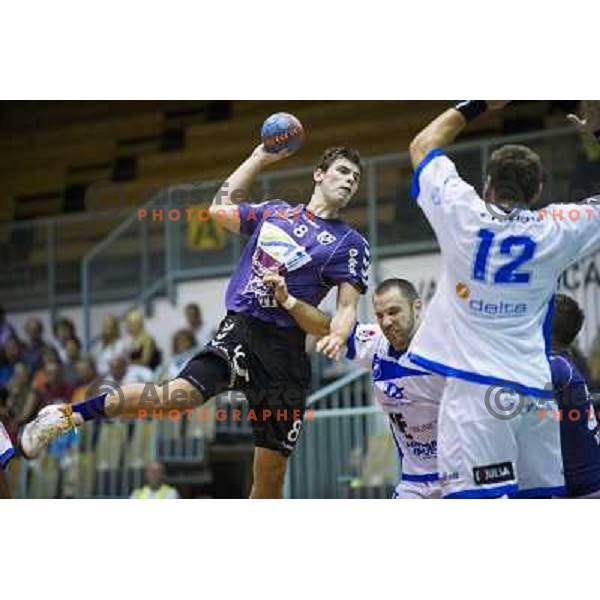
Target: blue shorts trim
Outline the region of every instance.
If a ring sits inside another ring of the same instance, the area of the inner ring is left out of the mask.
[[[434,159],[439,156],[444,156],[444,151],[438,148],[435,148],[430,151],[421,161],[417,166],[414,171],[411,184],[410,193],[412,198],[416,200],[420,193],[420,187],[419,178],[421,173],[426,166]]]
[[[434,482],[439,480],[439,473],[427,473],[429,474],[418,475],[406,474],[402,474],[401,479],[402,481],[415,482]]]
[[[506,380],[492,376],[488,376],[458,369],[427,359],[419,355],[413,353],[409,353],[409,359],[416,364],[433,372],[446,376],[460,379],[479,384],[502,386],[508,389],[512,389],[519,393],[529,396],[551,399],[554,397],[552,391],[543,389],[525,386],[517,382]]]
[[[510,484],[508,485],[492,488],[470,489],[448,494],[443,496],[444,499],[484,499],[497,498],[506,495],[514,498],[518,491],[518,484]]]
[[[540,488],[533,488],[519,491],[516,497],[520,499],[527,499],[548,497],[557,496],[566,496],[566,486],[556,486],[558,487]]]
[[[1,455],[0,456],[0,468],[4,469],[7,465],[10,460],[16,455],[16,453],[15,449],[11,447],[7,450]]]

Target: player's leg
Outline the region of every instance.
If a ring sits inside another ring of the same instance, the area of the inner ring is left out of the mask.
[[[204,396],[187,380],[179,378],[162,385],[138,383],[125,385],[91,398],[74,407],[74,414],[80,416],[84,421],[105,418],[133,418],[150,415],[153,410],[182,410],[192,409],[204,403]]]
[[[236,317],[228,315],[222,322],[218,333],[213,341],[202,351],[186,364],[179,376],[167,385],[141,384],[134,384],[122,386],[112,386],[106,381],[102,384],[109,388],[109,392],[102,393],[74,406],[72,421],[76,426],[90,420],[152,416],[152,411],[184,411],[196,408],[219,392],[239,387],[240,378],[238,357],[243,350],[245,339],[245,328]],[[47,438],[53,435],[53,424],[43,424],[35,429],[30,439],[32,451],[38,453],[51,440]],[[65,404],[48,408],[58,416],[58,411],[67,410]]]
[[[66,431],[87,421],[117,418],[143,418],[157,413],[153,411],[184,411],[196,408],[219,391],[223,391],[225,383],[229,381],[229,366],[225,360],[213,354],[201,354],[187,365],[179,377],[167,385],[157,386],[153,384],[133,384],[117,387],[74,406],[61,404],[50,406],[43,410],[34,421],[24,427],[21,437],[21,447],[26,458],[34,458],[55,438]]]
[[[248,367],[251,374],[250,385],[245,392],[250,407],[257,419],[251,420],[255,448],[254,463],[254,480],[251,494],[251,498],[282,498],[287,462],[299,439],[303,425],[308,389],[310,382],[310,362],[304,350],[304,340],[303,336],[297,340],[291,340],[283,334],[271,331],[268,335],[261,331],[253,331],[253,344],[248,353]]]
[[[131,418],[152,416],[152,411],[169,411],[174,410],[183,411],[197,408],[219,391],[223,391],[230,378],[230,369],[225,359],[212,353],[202,352],[188,363],[179,377],[162,385],[138,383],[121,386],[110,386],[108,391],[93,397],[73,407],[74,417],[77,425],[84,421],[106,418]]]
[[[253,470],[254,477],[251,498],[282,498],[283,494],[285,474],[288,460],[299,438],[303,423],[305,400],[304,394],[301,407],[284,407],[273,399],[269,402],[256,402],[252,397],[252,392],[247,392],[249,404],[256,417],[251,421],[255,448]],[[273,395],[281,399],[283,394]]]
[[[288,457],[278,451],[266,448],[256,447],[254,452],[253,473],[253,484],[250,495],[251,499],[279,499],[283,498],[283,490]]]
[[[519,452],[517,466],[519,482],[519,498],[547,498],[565,495],[566,491],[563,470],[562,452],[560,434],[559,408],[555,400],[542,400],[528,397],[519,416],[516,430],[518,447]],[[581,418],[587,419],[586,411],[580,411]]]
[[[492,498],[514,496],[518,490],[517,467],[518,448],[511,418],[502,418],[507,415],[501,412],[499,416],[491,412],[485,395],[490,393],[489,387],[456,379],[448,379],[444,389],[440,410],[438,437],[438,462],[443,498]],[[519,400],[510,391],[498,389],[493,402],[499,401],[501,406],[510,406]]]

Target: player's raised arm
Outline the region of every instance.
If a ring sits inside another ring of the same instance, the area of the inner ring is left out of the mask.
[[[290,155],[288,150],[284,149],[277,153],[268,153],[261,143],[253,152],[223,183],[213,199],[210,209],[210,214],[227,230],[234,233],[240,233],[240,219],[237,210],[237,203],[241,200],[248,200],[250,196],[250,189],[257,175],[269,165],[279,161]]]
[[[330,330],[331,318],[319,309],[289,294],[285,280],[281,275],[275,272],[269,272],[264,276],[263,281],[273,287],[275,298],[282,307],[286,309],[304,331],[309,334],[322,337],[328,334]]]
[[[336,312],[331,322],[329,333],[317,343],[317,350],[329,358],[338,361],[341,357],[348,338],[353,328],[356,321],[358,304],[360,296],[360,291],[350,283],[346,282],[342,282],[338,286],[337,307]]]
[[[477,101],[471,100],[459,103],[456,107],[447,110],[428,125],[412,140],[409,150],[413,167],[418,167],[426,156],[434,149],[443,148],[451,144],[462,131],[470,121],[489,110],[496,110],[504,107],[509,101]]]

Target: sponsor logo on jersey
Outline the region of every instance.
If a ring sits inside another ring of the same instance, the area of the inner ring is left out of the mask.
[[[486,301],[480,298],[471,298],[471,293],[469,288],[464,282],[458,282],[455,287],[455,291],[458,297],[463,300],[468,301],[468,306],[471,311],[480,315],[493,316],[518,316],[526,314],[528,310],[527,304],[521,302],[519,303],[500,301],[501,302],[492,302]]]
[[[395,400],[400,400],[404,399],[404,389],[397,386],[391,382],[385,382],[383,386],[383,393],[389,398]]]
[[[411,440],[406,442],[406,446],[411,452],[414,456],[420,459],[431,459],[437,457],[437,441],[433,440],[429,442],[420,442],[415,440]]]
[[[374,327],[362,327],[357,330],[356,338],[360,341],[366,342],[379,333],[378,329]]]
[[[476,485],[484,485],[495,484],[513,480],[515,479],[513,464],[510,462],[501,463],[473,468],[473,477]]]
[[[457,282],[455,289],[456,293],[459,297],[460,298],[464,300],[468,299],[470,295],[470,291],[467,285],[461,282]]]
[[[286,271],[291,272],[304,266],[312,260],[305,248],[299,244],[282,229],[266,221],[262,227],[252,259],[252,273],[242,294],[252,293],[262,308],[277,308],[278,304],[274,298],[273,289],[263,282],[263,276],[270,270],[281,272]]]
[[[358,264],[357,258],[359,253],[357,249],[352,247],[348,252],[348,269],[351,275],[357,276],[356,268]]]
[[[475,313],[488,316],[520,316],[526,314],[528,309],[527,304],[523,303],[514,303],[501,301],[499,302],[487,302],[482,299],[476,299],[474,298],[469,301],[468,305],[470,310]]]
[[[337,238],[329,232],[327,231],[323,231],[317,235],[317,241],[323,245],[330,245],[334,242],[335,242]]]

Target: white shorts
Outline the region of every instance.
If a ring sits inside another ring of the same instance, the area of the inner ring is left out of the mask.
[[[391,499],[438,499],[442,497],[441,492],[441,486],[439,482],[424,482],[402,481],[396,486]]]
[[[565,493],[558,413],[556,401],[520,395],[511,390],[449,378],[446,383],[442,397],[438,427],[438,464],[443,498],[489,498],[506,496],[533,497],[559,496]]]
[[[15,451],[9,436],[1,422],[0,423],[0,469],[4,469],[8,463],[11,458],[15,455]]]

